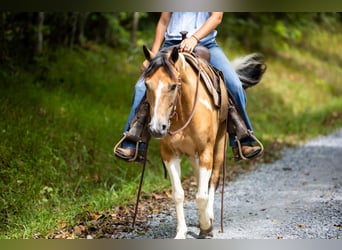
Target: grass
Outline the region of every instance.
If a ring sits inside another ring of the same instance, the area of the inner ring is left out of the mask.
[[[78,48],[73,51],[62,49],[40,58],[34,66],[3,68],[0,72],[0,143],[0,239],[13,239],[45,237],[66,225],[76,224],[90,212],[107,210],[113,207],[134,202],[141,171],[141,166],[137,164],[128,164],[118,160],[112,154],[113,146],[119,139],[130,108],[132,93],[139,71],[137,64],[143,60],[142,53],[131,53],[92,44],[87,50]],[[264,144],[267,150],[271,150],[273,144],[295,145],[315,136],[328,133],[342,125],[342,100],[341,59],[338,54],[342,49],[342,35],[318,28],[305,33],[306,40],[292,44],[276,42],[268,43],[266,58],[268,65],[268,70],[261,84],[247,91],[248,99],[248,112],[258,137]],[[147,166],[146,176],[143,189],[146,193],[169,186],[168,180],[163,179],[163,169],[160,162],[157,140],[152,140],[149,150],[149,158],[152,164]],[[249,52],[239,48],[231,48],[223,43],[231,58]],[[190,169],[185,169],[185,175],[190,174]],[[265,40],[275,38],[266,36]]]
[[[1,238],[30,238],[36,234],[47,235],[64,221],[71,223],[75,216],[87,210],[101,209],[123,203],[129,196],[133,197],[140,174],[140,167],[126,164],[115,159],[112,154],[113,145],[119,138],[129,106],[135,76],[125,64],[118,64],[119,59],[128,55],[119,55],[106,48],[95,47],[96,52],[80,50],[71,52],[66,50],[57,51],[53,56],[64,59],[56,60],[42,58],[51,62],[39,62],[40,67],[31,73],[30,69],[11,72],[2,80],[0,133],[1,175],[0,187],[3,191],[0,196]],[[115,74],[122,71],[127,74]],[[105,58],[109,53],[111,58]]]
[[[268,61],[268,70],[259,88],[252,89],[249,93],[249,112],[256,125],[262,124],[260,128],[263,132],[262,139],[271,141],[278,140],[287,141],[292,144],[300,143],[314,136],[327,133],[341,124],[342,84],[342,64],[341,57],[336,53],[341,49],[342,33],[337,33],[330,41],[329,46],[323,46],[331,36],[328,31],[320,29],[314,29],[306,34],[307,39],[301,43],[296,45],[287,45],[277,49],[276,53]],[[331,123],[335,124],[330,128],[328,124],[332,125]],[[254,113],[258,110],[258,114]]]

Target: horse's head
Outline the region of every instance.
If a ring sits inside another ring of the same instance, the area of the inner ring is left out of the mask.
[[[147,69],[145,70],[144,75],[146,87],[146,97],[150,107],[150,111],[151,119],[149,125],[149,129],[152,136],[156,138],[161,138],[166,135],[170,127],[170,119],[175,111],[176,104],[177,100],[178,90],[180,86],[180,79],[176,64],[179,58],[178,48],[168,49],[163,49],[154,56],[144,45],[144,53],[146,58],[150,63]]]

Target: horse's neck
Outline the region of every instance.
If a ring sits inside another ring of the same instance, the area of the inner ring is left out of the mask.
[[[195,98],[196,86],[197,82],[196,75],[193,71],[193,69],[188,69],[188,71],[184,70],[181,71],[181,88],[178,97],[176,111],[178,114],[178,118],[181,120],[187,120],[191,113],[193,108]],[[186,66],[190,67],[190,64]],[[189,73],[189,70],[191,70],[191,73]]]

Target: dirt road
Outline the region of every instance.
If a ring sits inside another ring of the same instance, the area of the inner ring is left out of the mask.
[[[240,176],[235,182],[231,182],[225,187],[224,200],[224,232],[220,234],[220,209],[221,195],[219,191],[216,193],[214,239],[324,239],[340,239],[342,235],[342,129],[328,136],[316,138],[299,147],[285,149],[280,159],[270,164],[260,164],[256,170]],[[151,229],[143,234],[127,233],[126,238],[174,238],[176,228],[174,210],[172,213],[161,213],[153,216],[149,221]],[[195,203],[191,201],[186,203],[185,210],[188,227],[188,238],[196,238],[199,232],[198,225],[198,213]]]

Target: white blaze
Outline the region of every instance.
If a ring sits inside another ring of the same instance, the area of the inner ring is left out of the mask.
[[[157,118],[158,110],[159,103],[161,99],[162,90],[164,86],[164,83],[161,81],[159,81],[158,86],[155,93],[156,95],[155,102],[154,111],[151,122],[150,121],[151,127],[151,129],[154,130],[158,128],[158,122]]]

